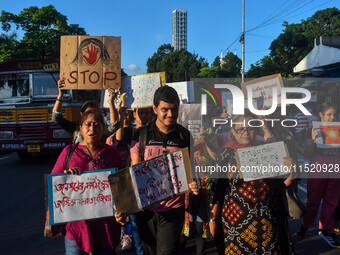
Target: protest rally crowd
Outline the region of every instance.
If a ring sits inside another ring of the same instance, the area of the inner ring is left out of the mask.
[[[199,143],[194,141],[188,129],[177,123],[180,102],[178,94],[175,89],[167,85],[158,88],[154,94],[153,107],[146,108],[128,109],[120,105],[116,108],[114,102],[119,96],[118,90],[109,89],[109,121],[104,120],[103,112],[96,102],[88,101],[81,106],[79,123],[70,122],[61,114],[65,81],[58,81],[59,93],[53,109],[52,120],[74,136],[74,143],[65,147],[50,174],[64,173],[78,175],[85,171],[114,168],[121,169],[132,166],[169,152],[188,147],[195,165],[226,165],[237,166],[237,150],[280,141],[285,143],[289,152],[289,157],[284,157],[282,163],[290,169],[282,178],[267,178],[245,181],[239,171],[221,172],[214,176],[204,173],[193,175],[193,180],[188,184],[189,192],[173,196],[134,214],[125,214],[116,210],[112,217],[69,222],[58,231],[65,236],[65,246],[66,254],[115,254],[115,249],[121,244],[123,250],[135,249],[136,254],[185,254],[184,250],[188,237],[194,237],[196,245],[196,254],[204,254],[206,238],[213,238],[218,254],[294,254],[294,248],[288,224],[288,217],[295,218],[302,217],[303,208],[294,213],[290,212],[289,203],[285,200],[286,192],[292,192],[296,195],[299,176],[294,170],[300,156],[310,159],[310,163],[321,164],[340,164],[340,149],[316,148],[317,131],[311,125],[309,119],[296,116],[298,125],[294,129],[277,126],[273,128],[266,125],[256,128],[249,125],[249,120],[255,117],[263,119],[263,116],[255,116],[247,109],[244,114],[232,116],[234,125],[225,129],[202,126],[200,132],[202,138]],[[338,213],[340,192],[340,181],[334,174],[324,173],[320,178],[308,178],[307,201],[303,222],[297,234],[301,238],[305,237],[309,226],[313,226],[322,200],[322,209],[319,224],[319,234],[331,247],[340,248],[339,243],[336,239],[335,231],[339,231]],[[337,112],[331,104],[323,103],[318,112],[320,122],[335,122]],[[227,111],[222,111],[218,117],[228,119]],[[212,117],[208,116],[204,122],[211,122]],[[276,111],[273,116],[280,118]]]

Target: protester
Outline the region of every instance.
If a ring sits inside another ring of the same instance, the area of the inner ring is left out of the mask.
[[[190,146],[190,132],[176,122],[178,116],[179,98],[176,90],[168,86],[164,86],[157,89],[154,95],[154,101],[153,110],[156,115],[156,119],[144,127],[140,128],[133,139],[131,151],[131,164],[134,165],[144,160],[148,160],[165,153]],[[177,195],[172,198],[161,202],[143,211],[136,214],[136,220],[140,235],[143,244],[144,254],[160,254],[164,255],[171,254],[178,254],[179,243],[184,217],[184,195]],[[188,189],[195,194],[198,194],[198,188],[196,182],[191,182]],[[124,217],[120,212],[116,212],[115,217],[118,222],[124,221]],[[140,136],[146,135],[145,144],[140,144]]]
[[[133,110],[135,111],[128,110],[125,108],[119,108],[118,111],[122,120],[124,120],[120,122],[124,125],[119,128],[117,132],[109,137],[107,140],[107,144],[111,145],[113,144],[119,149],[122,160],[121,167],[128,167],[131,163],[129,155],[131,144],[131,138],[136,132],[138,128],[146,124],[151,121],[151,117],[150,108],[138,108]],[[138,228],[136,223],[136,219],[134,214],[130,214],[127,222],[124,227],[124,233],[121,241],[122,249],[126,250],[130,248],[132,244],[131,233],[136,250],[137,255],[143,255],[142,244],[139,235]],[[132,125],[134,118],[136,121],[136,126]]]
[[[106,143],[110,145],[113,144],[118,148],[121,154],[122,163],[122,167],[126,167],[130,166],[130,161],[129,154],[131,145],[131,141],[138,128],[146,124],[151,121],[151,117],[150,108],[139,108],[132,110],[134,111],[119,106],[118,110],[121,121],[120,122],[120,126],[116,133],[108,137]],[[134,121],[136,121],[136,125],[133,124]]]
[[[213,189],[213,203],[210,222],[210,229],[214,237],[217,226],[215,221],[222,212],[222,217],[225,248],[225,254],[283,254],[289,244],[282,244],[280,234],[284,228],[289,226],[280,224],[279,218],[283,215],[283,206],[277,198],[279,199],[280,189],[290,185],[293,177],[291,172],[285,179],[263,179],[251,181],[245,181],[241,179],[239,170],[221,176],[216,182]],[[233,166],[237,166],[235,153],[237,149],[249,147],[256,145],[256,129],[248,126],[248,121],[254,118],[249,112],[244,115],[233,117],[233,122],[237,124],[232,127],[232,141],[228,142],[221,150],[217,159],[217,164],[221,166],[229,165]],[[287,157],[283,161],[286,166],[290,167],[296,163],[291,158]],[[270,137],[272,136],[268,128],[263,137]]]
[[[334,225],[335,221],[334,214],[340,198],[340,180],[338,177],[338,172],[328,171],[330,172],[323,172],[317,175],[314,173],[309,173],[307,183],[307,207],[303,222],[297,234],[301,237],[304,237],[309,227],[313,225],[318,213],[318,209],[322,200],[322,209],[319,224],[319,235],[331,246],[335,248],[340,248],[340,245],[336,238],[334,231]],[[317,148],[316,143],[316,139],[318,135],[318,132],[314,127],[311,132],[311,139],[307,140],[307,150],[306,152],[310,159],[309,166],[326,165],[330,168],[340,164],[340,149],[325,149]],[[320,108],[319,112],[320,122],[332,122],[336,121],[336,110],[331,104],[323,103]]]
[[[81,141],[82,137],[78,136],[79,133],[74,134],[75,130],[76,132],[80,124],[77,122],[72,122],[64,118],[61,111],[62,107],[63,96],[65,92],[64,88],[65,84],[65,80],[59,80],[58,85],[59,93],[52,111],[52,121],[58,124],[61,128],[65,130],[69,133],[75,135],[75,142]],[[110,126],[104,126],[104,135],[107,137],[113,133],[118,129],[119,125],[118,118],[118,114],[114,107],[114,100],[118,92],[112,89],[109,89],[110,97],[109,101],[110,107]],[[88,110],[99,110],[100,112],[100,108],[96,102],[90,101],[86,101],[81,107],[80,111],[80,115],[81,115]]]
[[[103,169],[118,168],[120,164],[120,159],[118,150],[114,147],[101,143],[104,132],[104,120],[101,112],[94,110],[88,110],[82,114],[80,121],[80,132],[84,140],[78,144],[70,145],[66,146],[59,156],[51,174],[69,173],[74,175],[78,175],[85,171],[90,171]],[[66,255],[85,254],[89,253],[98,254],[114,254],[115,247],[119,244],[120,236],[120,226],[113,217],[102,219],[85,220],[67,223],[66,227],[65,244]],[[75,149],[71,156],[69,163],[69,169],[65,169],[65,160],[70,146]]]

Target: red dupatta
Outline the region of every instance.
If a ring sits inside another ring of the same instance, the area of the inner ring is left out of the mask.
[[[239,143],[235,141],[231,141],[229,142],[220,149],[226,148],[229,147],[227,148],[231,148],[235,150],[243,148],[251,147],[254,145],[244,145]]]

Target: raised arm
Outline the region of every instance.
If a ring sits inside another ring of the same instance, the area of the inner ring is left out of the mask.
[[[59,80],[58,83],[58,88],[59,92],[55,103],[53,108],[53,112],[54,111],[58,113],[61,112],[61,111],[63,96],[65,92],[63,89],[65,85],[65,81],[63,80]]]

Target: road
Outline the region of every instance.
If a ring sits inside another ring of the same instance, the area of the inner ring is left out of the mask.
[[[52,239],[43,237],[43,231],[45,218],[44,191],[43,177],[50,172],[57,158],[58,154],[45,154],[40,156],[36,156],[27,161],[23,161],[14,153],[0,155],[0,166],[2,178],[2,183],[0,186],[0,192],[3,196],[0,208],[0,245],[1,249],[0,254],[19,255],[51,255],[64,254],[64,249],[63,238]],[[290,227],[297,255],[315,255],[313,254],[331,255],[340,254],[340,249],[334,249],[328,246],[317,234],[317,223],[312,227],[308,233],[308,237],[303,240],[299,240],[295,234],[301,223],[301,220],[290,220]],[[210,255],[217,254],[212,241],[208,240],[205,254]],[[300,183],[299,195],[305,201],[306,199],[306,181],[304,180]],[[195,245],[193,240],[188,242],[186,250],[188,254],[194,254]],[[134,254],[133,250],[128,253],[118,250],[116,255],[125,254]],[[338,233],[338,241],[340,237]]]

